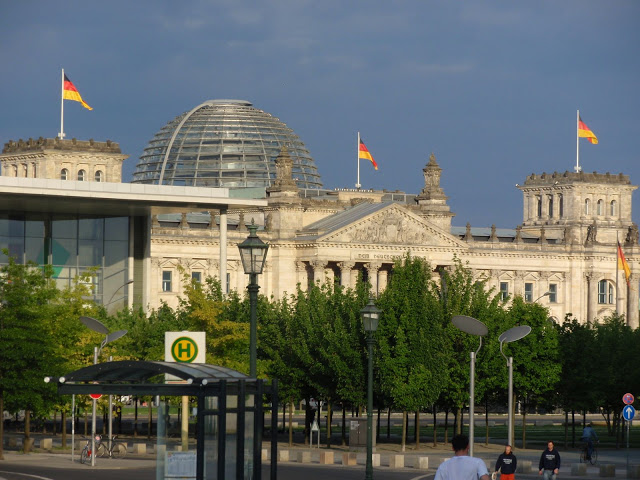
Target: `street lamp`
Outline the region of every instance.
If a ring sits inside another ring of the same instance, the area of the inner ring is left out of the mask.
[[[548,291],[538,297],[530,303],[535,303],[542,298],[546,296],[552,295],[551,294],[552,292],[550,291]]]
[[[269,245],[263,242],[256,234],[257,226],[252,218],[252,223],[248,227],[250,232],[248,237],[244,241],[238,245],[243,266],[244,272],[249,275],[249,284],[247,288],[249,292],[250,308],[250,377],[256,378],[256,348],[257,326],[257,295],[259,288],[257,281],[257,275],[262,273],[263,268]]]
[[[506,357],[503,352],[503,344],[513,342],[523,338],[531,332],[531,327],[524,325],[514,327],[504,332],[499,336],[500,348],[500,352],[507,361],[508,371],[508,445],[513,446],[513,429],[514,423],[513,400],[513,357]]]
[[[381,312],[375,305],[372,297],[370,297],[367,305],[360,310],[361,315],[366,336],[366,342],[368,349],[368,380],[367,403],[367,447],[366,470],[365,480],[372,480],[373,476],[373,468],[372,461],[373,445],[372,425],[373,421],[372,417],[373,405],[373,357],[372,348],[375,343],[374,334],[378,327],[380,315]]]
[[[89,329],[105,335],[104,339],[101,343],[100,347],[94,347],[94,365],[98,363],[98,359],[101,351],[105,345],[118,339],[126,334],[128,330],[120,330],[110,333],[107,327],[99,321],[91,317],[81,316],[80,321]],[[92,466],[95,466],[95,456],[96,452],[95,447],[96,425],[96,407],[97,399],[93,398],[92,413],[92,439],[91,452],[92,450],[91,462]],[[110,394],[109,399],[109,427],[108,436],[109,448],[111,448],[112,426],[112,397]]]
[[[128,281],[118,287],[113,293],[110,298],[108,302],[102,305],[105,307],[111,304],[117,292],[122,288],[135,282],[133,281],[135,280],[128,280]]]
[[[474,396],[475,380],[475,359],[482,345],[482,337],[488,333],[488,329],[484,323],[472,317],[464,316],[453,316],[452,321],[453,325],[460,330],[466,333],[479,336],[480,340],[478,350],[470,352],[470,389],[469,412],[469,455],[473,457],[474,435],[474,406],[475,400]]]

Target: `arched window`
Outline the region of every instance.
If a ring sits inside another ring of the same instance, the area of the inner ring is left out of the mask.
[[[598,284],[598,304],[614,304],[615,299],[614,292],[614,288],[613,283],[607,280],[601,280]]]
[[[563,216],[563,197],[562,195],[558,195],[559,211],[559,217],[562,218]]]
[[[586,198],[588,199],[585,199],[585,209],[584,211],[585,215],[589,215],[590,213],[590,199]]]
[[[18,169],[17,165],[14,165],[13,168],[14,177],[17,177],[18,175]]]
[[[612,200],[610,203],[610,216],[612,216],[612,217],[617,215],[617,210],[616,212],[617,205],[615,200]]]
[[[35,162],[31,164],[32,166],[32,177],[35,178],[37,177],[36,165]]]
[[[28,177],[28,168],[27,164],[23,164],[22,167],[23,175],[25,178]]]
[[[554,196],[550,195],[548,197],[548,214],[549,218],[553,218],[554,210],[554,202],[553,197]]]
[[[67,180],[68,178],[68,170],[65,168],[64,167],[61,171],[60,175],[60,179],[63,180]]]
[[[537,196],[537,214],[538,218],[542,217],[542,198],[541,196]]]
[[[601,199],[597,201],[597,215],[599,216],[604,214],[604,203]]]
[[[85,181],[85,171],[83,170],[79,170],[78,173],[77,180],[80,181]]]
[[[102,182],[103,180],[103,172],[100,170],[99,170],[95,172],[95,181],[98,182]]]

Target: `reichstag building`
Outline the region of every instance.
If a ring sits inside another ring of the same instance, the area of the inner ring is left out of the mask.
[[[278,298],[315,282],[335,282],[350,288],[360,272],[370,281],[374,294],[385,289],[395,258],[409,252],[429,261],[435,278],[458,258],[470,267],[476,279],[485,278],[505,299],[518,295],[549,307],[552,317],[559,322],[570,312],[581,321],[594,321],[618,310],[635,329],[639,324],[638,264],[638,226],[631,220],[632,194],[637,187],[624,174],[559,172],[530,174],[518,185],[523,197],[523,221],[512,229],[453,226],[448,199],[439,182],[444,173],[432,154],[423,168],[424,188],[415,193],[325,188],[312,155],[292,129],[275,117],[242,100],[211,100],[198,105],[167,123],[151,140],[140,156],[131,183],[122,183],[122,163],[127,157],[115,143],[53,139],[7,141],[1,156],[0,192],[11,196],[13,207],[0,207],[0,246],[19,259],[53,264],[59,282],[64,283],[87,268],[98,266],[95,297],[110,309],[128,305],[159,306],[163,301],[175,307],[182,290],[182,272],[199,281],[210,275],[220,278],[225,289],[245,290],[249,278],[243,272],[237,245],[248,236],[247,224],[256,222],[260,238],[271,245],[260,281],[261,293]],[[31,184],[46,180],[57,212],[43,211],[42,202],[20,212]],[[632,272],[628,284],[617,264],[617,238],[621,244]],[[77,202],[89,204],[96,195],[113,208],[89,207],[80,210]],[[137,210],[125,198],[132,192],[140,196]],[[70,189],[79,192],[74,200],[65,199]],[[129,194],[119,198],[117,192],[129,189]]]

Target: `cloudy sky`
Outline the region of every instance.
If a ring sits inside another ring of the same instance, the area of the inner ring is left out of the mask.
[[[363,187],[419,193],[424,184],[422,169],[433,151],[442,169],[442,183],[455,216],[454,225],[514,227],[522,221],[522,197],[514,185],[531,173],[573,170],[576,162],[576,109],[601,141],[597,146],[580,140],[580,162],[586,172],[629,173],[633,183],[640,183],[637,140],[640,129],[640,2],[633,0],[604,1],[580,0],[520,2],[494,1],[399,0],[395,1],[219,0],[183,1],[3,1],[0,19],[1,102],[0,141],[56,136],[60,126],[60,71],[62,67],[94,110],[90,112],[75,102],[65,102],[65,130],[67,138],[115,140],[130,157],[125,163],[123,177],[128,182],[148,141],[168,121],[206,100],[220,98],[243,99],[283,120],[306,142],[327,188],[353,187],[356,181],[356,137],[358,130],[380,167],[377,172],[363,162],[360,175]],[[640,193],[636,193],[634,221],[640,220]]]

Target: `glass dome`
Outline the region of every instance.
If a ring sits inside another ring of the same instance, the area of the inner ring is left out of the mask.
[[[277,118],[252,106],[250,102],[239,100],[210,100],[177,117],[166,125],[157,133],[144,150],[133,176],[132,183],[214,187],[269,187],[276,176],[275,161],[283,146],[287,146],[289,154],[293,161],[293,177],[299,188],[319,189],[323,186],[312,156],[295,132]]]

